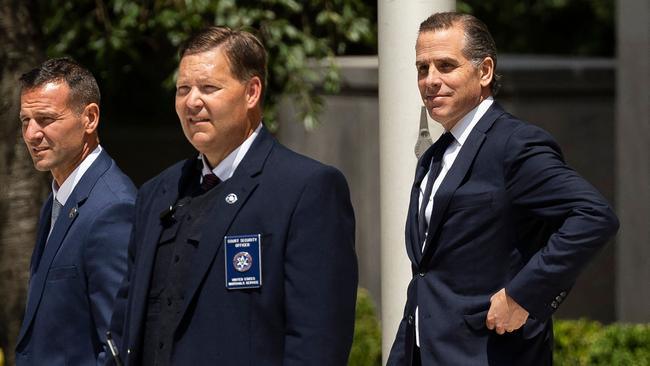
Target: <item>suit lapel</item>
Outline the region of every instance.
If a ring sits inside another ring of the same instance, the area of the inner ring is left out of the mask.
[[[439,245],[437,238],[440,231],[447,208],[456,190],[460,185],[473,163],[486,137],[486,133],[493,124],[496,119],[505,112],[495,101],[475,126],[469,135],[462,147],[451,168],[442,182],[435,195],[433,209],[430,219],[425,247],[421,262],[419,264],[420,269],[426,268]]]
[[[223,239],[232,223],[259,183],[259,176],[266,160],[275,143],[274,139],[264,127],[259,134],[232,177],[216,188],[220,190],[214,204],[206,215],[206,220],[201,230],[198,249],[193,261],[192,269],[187,282],[186,295],[179,321],[183,318],[192,300],[197,293],[203,280],[210,271],[213,265],[216,258],[223,245]],[[228,203],[225,198],[232,194],[237,195],[237,200],[233,203]]]
[[[51,224],[51,213],[53,202],[53,196],[51,192],[41,210],[38,229],[36,238],[36,242],[30,263],[30,278],[33,276],[37,269],[44,251],[47,238]]]
[[[18,341],[21,340],[32,321],[41,299],[50,267],[65,239],[68,231],[77,218],[80,208],[84,203],[99,178],[110,167],[111,159],[104,150],[97,158],[84,174],[73,190],[65,205],[64,205],[48,239],[49,225],[42,225],[39,229],[39,246],[45,240],[44,248],[37,262],[30,282],[27,306]],[[42,222],[50,222],[44,215],[51,213],[51,195],[45,207],[50,207],[41,216]]]
[[[420,186],[423,179],[426,175],[434,149],[435,144],[428,148],[419,161],[416,168],[416,172],[414,182],[412,186],[408,211],[406,227],[406,243],[407,253],[412,262],[417,265],[420,261],[422,256],[418,235],[419,198],[420,194]]]

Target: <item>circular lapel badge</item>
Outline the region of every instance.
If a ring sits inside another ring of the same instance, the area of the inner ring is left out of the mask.
[[[234,204],[238,199],[237,195],[233,193],[231,193],[226,196],[225,201],[229,204]]]

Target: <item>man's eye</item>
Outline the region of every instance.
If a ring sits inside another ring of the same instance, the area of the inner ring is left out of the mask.
[[[428,66],[424,65],[423,66],[419,66],[417,69],[419,74],[427,74],[428,72]]]
[[[190,89],[189,87],[185,86],[177,86],[176,90],[176,94],[179,95],[185,95],[189,93]]]
[[[52,117],[47,117],[44,116],[40,117],[36,117],[35,120],[38,125],[43,126],[47,125],[55,121],[56,119]],[[23,125],[27,125],[29,123],[29,119],[25,119],[24,121],[23,119]]]
[[[439,65],[439,69],[442,71],[450,71],[454,69],[454,65],[450,63],[444,62]]]
[[[205,85],[201,87],[202,92],[207,93],[211,93],[215,92],[220,89],[216,86],[212,85]]]

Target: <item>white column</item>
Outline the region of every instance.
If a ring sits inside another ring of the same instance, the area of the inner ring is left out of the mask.
[[[379,54],[379,106],[380,176],[381,240],[381,306],[383,362],[385,364],[401,318],[406,298],[406,288],[411,276],[410,265],[406,255],[404,235],[405,222],[416,159],[414,153],[414,147],[418,134],[421,101],[417,87],[417,77],[415,65],[415,45],[419,24],[434,12],[455,10],[455,1],[441,0],[378,0]],[[432,136],[435,141],[440,131],[432,131]]]

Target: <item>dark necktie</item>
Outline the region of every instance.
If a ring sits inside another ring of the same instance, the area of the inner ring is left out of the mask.
[[[449,145],[454,141],[454,137],[450,132],[446,132],[437,140],[433,147],[435,149],[432,158],[427,182],[421,203],[418,219],[418,232],[420,245],[422,245],[424,241],[426,232],[428,225],[425,214],[428,203],[432,193],[433,185],[441,170],[442,166],[442,160],[444,153]]]
[[[203,178],[201,184],[201,189],[205,192],[209,191],[212,188],[219,184],[222,181],[214,174],[210,173],[210,174],[203,175]]]

